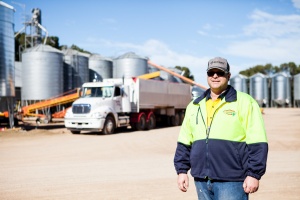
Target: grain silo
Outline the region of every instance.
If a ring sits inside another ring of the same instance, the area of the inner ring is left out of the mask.
[[[89,75],[88,60],[89,54],[82,53],[76,50],[70,49],[65,49],[64,51],[63,49],[64,57],[64,91],[67,91],[72,90],[76,88],[81,88],[82,84],[89,81]]]
[[[269,100],[268,83],[267,76],[261,73],[258,73],[253,75],[248,79],[250,79],[249,90],[249,94],[258,102],[259,106],[264,107],[269,107]]]
[[[112,78],[113,64],[112,59],[107,58],[103,57],[102,56],[97,54],[94,54],[89,57],[89,81],[95,81],[93,80],[101,81],[104,79],[108,78]]]
[[[42,100],[51,98],[63,94],[63,56],[62,52],[50,46],[41,44],[31,48],[27,49],[23,52],[22,57],[22,100]]]
[[[287,74],[283,72],[279,72],[281,73],[277,73],[272,76],[271,93],[271,103],[272,107],[290,107],[292,102],[291,101],[291,92],[290,75]]]
[[[130,52],[125,54],[124,54],[113,60],[113,78],[130,78],[145,74],[149,73],[148,72],[148,69],[147,58],[144,58],[139,56],[132,52]]]
[[[179,78],[165,71],[161,70],[160,71],[160,78],[163,80],[171,82],[178,82],[182,83],[182,80]],[[178,69],[174,68],[166,68],[169,70],[173,72],[178,74],[179,76],[182,72],[182,71]]]
[[[13,7],[5,3],[0,1],[0,97],[11,97],[15,96],[15,83],[14,56],[15,52],[14,41],[14,22],[13,24],[14,16],[14,11]]]
[[[0,2],[0,112],[4,111],[8,111],[9,115],[9,124],[11,129],[14,125],[13,111],[14,107],[15,87],[15,81],[14,58],[15,51],[14,44],[14,8],[11,6],[1,1]]]
[[[298,74],[294,76],[294,84],[293,82],[294,88],[294,107],[300,107],[300,74]]]
[[[159,69],[153,66],[148,64],[148,72],[150,73],[159,71]]]
[[[16,101],[20,101],[21,100],[21,96],[22,80],[22,62],[15,62],[15,97]]]
[[[234,87],[237,91],[239,91],[243,92],[248,93],[248,87],[247,85],[248,77],[245,76],[241,74],[239,74],[235,76],[230,78],[229,84]]]

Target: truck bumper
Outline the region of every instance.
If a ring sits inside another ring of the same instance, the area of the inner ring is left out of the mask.
[[[75,118],[65,118],[64,123],[65,123],[65,127],[70,130],[92,130],[101,131],[103,128],[105,121],[105,119],[89,118],[88,121],[85,117],[85,119]]]

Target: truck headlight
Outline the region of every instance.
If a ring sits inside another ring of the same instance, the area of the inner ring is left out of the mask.
[[[70,112],[68,110],[65,114],[65,118],[67,118],[71,116],[73,114]]]
[[[102,113],[98,112],[94,112],[96,113],[92,113],[91,116],[93,118],[105,118],[105,117]]]

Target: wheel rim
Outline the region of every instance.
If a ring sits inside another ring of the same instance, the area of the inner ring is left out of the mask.
[[[113,123],[110,119],[107,123],[106,127],[106,131],[107,133],[111,133],[113,130]]]

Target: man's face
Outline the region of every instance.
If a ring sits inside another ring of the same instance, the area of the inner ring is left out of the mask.
[[[226,73],[223,71],[219,69],[212,69],[207,72],[207,80],[208,84],[210,87],[212,91],[217,92],[217,93],[222,92],[227,88],[229,79],[230,77],[230,73]]]

